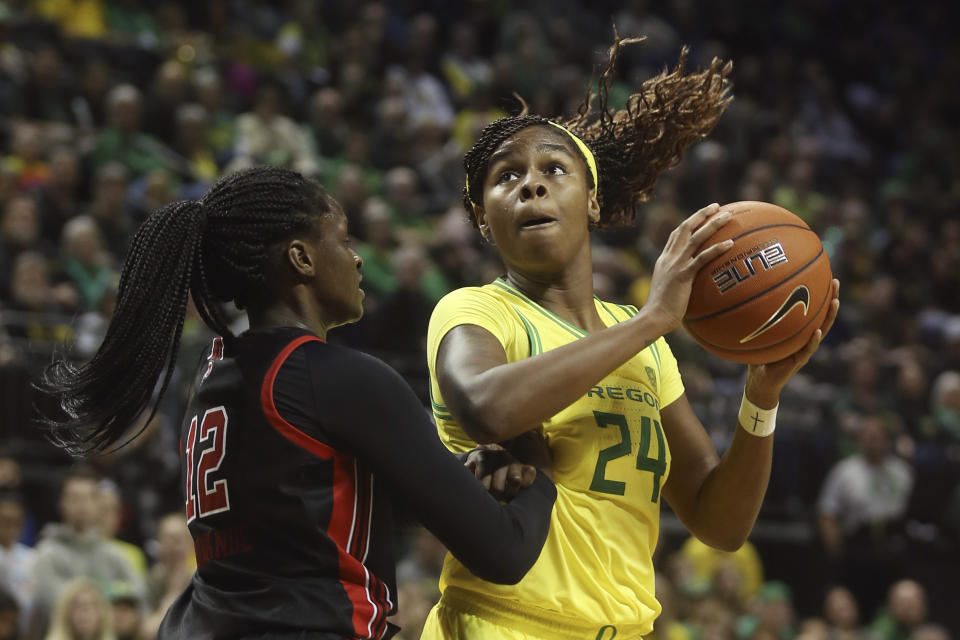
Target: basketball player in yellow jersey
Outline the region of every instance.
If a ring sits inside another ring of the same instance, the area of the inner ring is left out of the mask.
[[[749,367],[737,433],[721,460],[686,398],[676,363],[663,337],[681,324],[696,271],[728,248],[729,244],[702,245],[729,217],[715,204],[700,210],[676,227],[656,264],[646,305],[639,311],[597,300],[593,288],[589,229],[632,222],[635,205],[647,199],[658,174],[677,160],[679,152],[711,129],[726,106],[726,66],[717,60],[703,72],[685,75],[681,66],[646,82],[626,113],[608,114],[602,82],[599,119],[584,115],[562,124],[527,114],[501,119],[488,126],[465,158],[465,205],[482,236],[496,245],[506,269],[505,276],[483,287],[459,289],[439,302],[427,333],[433,404],[442,440],[458,452],[482,443],[518,442],[536,430],[546,438],[554,457],[554,478],[558,491],[548,538],[538,561],[518,584],[504,587],[480,580],[448,556],[441,580],[442,598],[431,612],[421,637],[426,640],[623,640],[649,634],[660,608],[655,599],[652,554],[658,535],[660,500],[665,498],[687,528],[704,543],[729,551],[740,547],[754,524],[769,477],[773,429],[780,390],[811,356],[837,316],[838,281],[825,322],[801,351],[779,362]],[[620,46],[612,47],[611,66]]]

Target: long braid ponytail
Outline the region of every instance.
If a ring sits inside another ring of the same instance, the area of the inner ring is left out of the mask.
[[[630,225],[634,220],[637,206],[650,198],[659,175],[679,162],[685,149],[712,131],[731,99],[729,76],[733,64],[716,58],[703,70],[692,72],[685,71],[687,49],[683,48],[675,68],[648,79],[628,100],[626,109],[612,111],[608,104],[608,94],[614,78],[615,64],[623,46],[643,40],[639,38],[621,38],[615,31],[615,41],[608,54],[608,63],[599,80],[597,107],[593,107],[593,94],[589,89],[576,117],[553,119],[581,138],[596,158],[599,177],[597,190],[600,207],[599,228]],[[520,114],[499,119],[485,127],[473,147],[465,154],[464,164],[467,186],[463,192],[463,203],[474,225],[473,206],[483,204],[483,183],[487,175],[489,158],[503,142],[520,130],[530,126],[548,126],[549,120],[539,115],[527,114],[525,108]]]
[[[121,274],[116,310],[101,346],[91,360],[78,366],[63,358],[47,366],[36,386],[59,401],[60,415],[40,418],[51,440],[75,456],[105,450],[117,442],[149,406],[151,419],[173,375],[189,295],[206,325],[228,341],[232,338],[221,302],[235,301],[238,305],[270,294],[266,286],[269,253],[274,244],[309,228],[316,215],[331,211],[335,204],[319,184],[287,169],[260,166],[223,177],[198,201],[178,201],[154,211],[136,233]]]
[[[165,368],[160,394],[165,391],[171,377],[182,330],[191,279],[204,227],[202,208],[197,202],[181,201],[165,206],[151,214],[136,233],[120,279],[116,309],[101,347],[90,361],[79,367],[63,359],[48,366],[41,379],[41,389],[59,397],[61,406],[68,418],[62,421],[46,421],[53,441],[73,454],[82,454],[108,446],[117,440],[148,404],[158,379]]]

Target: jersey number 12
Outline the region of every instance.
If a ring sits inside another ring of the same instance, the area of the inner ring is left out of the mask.
[[[198,417],[194,416],[191,421],[184,451],[186,459],[186,518],[188,524],[197,517],[204,517],[230,510],[230,504],[227,480],[210,477],[219,470],[225,456],[228,416],[223,405],[205,411],[198,427]],[[197,444],[211,441],[212,445],[203,449],[195,465],[194,461]]]

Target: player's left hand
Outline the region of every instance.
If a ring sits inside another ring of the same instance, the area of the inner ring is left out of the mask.
[[[759,407],[767,409],[773,408],[778,402],[780,392],[792,376],[806,364],[815,352],[833,325],[839,309],[839,280],[835,279],[832,282],[833,295],[823,324],[811,337],[807,344],[795,353],[779,361],[760,365],[749,365],[746,389],[747,398]]]
[[[520,490],[530,486],[535,480],[537,471],[534,466],[520,463],[506,450],[499,445],[493,444],[480,445],[469,453],[464,464],[497,500],[508,502],[513,499]]]

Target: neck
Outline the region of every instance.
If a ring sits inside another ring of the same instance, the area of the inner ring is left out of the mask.
[[[592,263],[589,244],[586,244],[581,255],[572,260],[559,272],[550,274],[536,273],[508,267],[507,280],[529,298],[564,319],[588,332],[591,332],[606,328],[595,308]]]
[[[332,328],[324,319],[319,306],[308,299],[294,295],[291,301],[282,300],[274,303],[261,306],[251,306],[247,311],[251,331],[280,327],[299,327],[310,331],[318,335],[321,339],[326,340],[328,330]]]

